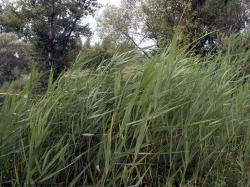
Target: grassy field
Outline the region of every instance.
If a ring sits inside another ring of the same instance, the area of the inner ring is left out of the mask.
[[[50,80],[48,90],[44,95],[36,97],[32,94],[39,77],[34,71],[29,79],[28,84],[18,96],[6,96],[0,111],[0,184],[18,186],[30,185],[47,186],[146,186],[164,186],[168,187],[181,186],[250,186],[250,133],[249,124],[250,104],[249,79],[240,74],[237,67],[231,64],[238,64],[248,54],[242,54],[237,58],[229,54],[220,54],[204,57],[193,56],[182,49],[178,49],[174,42],[171,46],[161,53],[131,68],[131,63],[138,59],[124,55],[113,57],[109,65],[101,67],[94,71],[86,71],[79,75],[77,67],[63,76],[55,84]]]

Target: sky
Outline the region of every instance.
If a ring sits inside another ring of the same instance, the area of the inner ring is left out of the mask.
[[[97,0],[104,5],[106,4],[110,4],[119,5],[120,4],[120,0]]]
[[[90,16],[86,19],[86,22],[89,23],[90,28],[94,33],[92,37],[91,43],[92,45],[101,41],[99,37],[97,32],[94,32],[95,31],[97,26],[96,23],[96,18],[99,14],[99,17],[101,13],[105,7],[106,4],[107,5],[114,5],[119,6],[122,0],[98,0],[98,2],[102,4],[104,7],[102,8],[97,12],[96,11],[96,16],[95,18]],[[145,47],[153,46],[155,45],[155,41],[149,39],[145,41],[140,44],[140,47],[144,48]],[[83,43],[86,39],[84,40],[83,38]]]
[[[92,37],[91,43],[94,44],[100,42],[100,39],[97,33],[93,31],[97,30],[96,29],[96,17],[88,16],[84,22],[90,23],[89,24],[89,25],[91,29],[94,33],[94,35]],[[103,10],[105,6],[106,5],[111,4],[109,5],[114,5],[119,6],[121,1],[122,0],[98,0],[98,2],[104,6],[104,7],[97,11],[96,16],[100,15]]]

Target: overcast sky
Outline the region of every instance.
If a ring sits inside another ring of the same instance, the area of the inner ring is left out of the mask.
[[[120,4],[120,0],[98,0],[99,2],[105,5],[106,4],[110,4],[119,5]]]
[[[99,10],[96,14],[96,16],[100,15],[100,14],[103,10],[106,4],[107,5],[109,4],[118,6],[120,5],[120,1],[122,0],[98,0],[98,2],[102,4],[104,7]],[[92,30],[94,32],[96,28],[96,18],[95,18],[91,16],[90,16],[86,18],[86,22],[89,23],[90,27]],[[93,37],[92,38],[92,42],[91,42],[92,44],[96,43],[100,41],[100,39],[97,34],[98,33],[94,33]]]

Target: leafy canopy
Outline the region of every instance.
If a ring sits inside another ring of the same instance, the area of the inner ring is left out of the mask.
[[[67,64],[66,58],[70,50],[75,47],[77,39],[81,36],[90,36],[91,32],[87,24],[82,24],[82,18],[83,18],[89,15],[93,15],[98,7],[97,0],[26,0],[18,0],[15,5],[13,4],[6,7],[1,15],[5,21],[2,26],[6,30],[14,30],[21,36],[27,40],[30,40],[34,45],[36,50],[40,56],[39,58],[46,62],[45,69],[50,69],[52,65],[56,71],[55,73],[57,77],[68,65]],[[15,14],[22,19],[21,23],[17,22],[15,25],[15,20],[7,19],[7,17],[16,17]],[[8,7],[11,7],[11,11],[9,11]],[[14,29],[16,27],[19,29]]]
[[[124,40],[130,41],[136,45],[138,45],[138,38],[146,39],[152,39],[156,41],[158,47],[164,47],[169,44],[175,32],[175,27],[180,26],[183,32],[178,37],[180,43],[188,44],[192,43],[202,36],[207,36],[195,47],[202,48],[208,43],[212,47],[218,40],[218,35],[210,32],[220,31],[218,33],[233,33],[238,32],[246,27],[246,23],[250,22],[248,13],[250,4],[247,0],[137,0],[124,0],[120,7],[111,6],[106,8],[99,21],[100,35],[103,36],[112,35],[117,41]]]

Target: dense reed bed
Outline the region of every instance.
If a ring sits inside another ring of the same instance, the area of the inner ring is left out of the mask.
[[[32,94],[39,76],[34,71],[26,88],[18,95],[6,96],[0,111],[0,181],[1,185],[76,186],[184,186],[250,186],[250,133],[249,124],[250,104],[249,79],[238,71],[237,66],[246,54],[236,57],[229,54],[201,57],[192,55],[184,49],[178,49],[174,41],[171,46],[161,53],[143,61],[133,69],[125,66],[133,66],[131,62],[137,61],[136,57],[127,57],[126,55],[114,56],[109,63],[94,70],[80,72],[77,65],[53,84],[51,77],[47,92],[42,96],[33,98]]]

